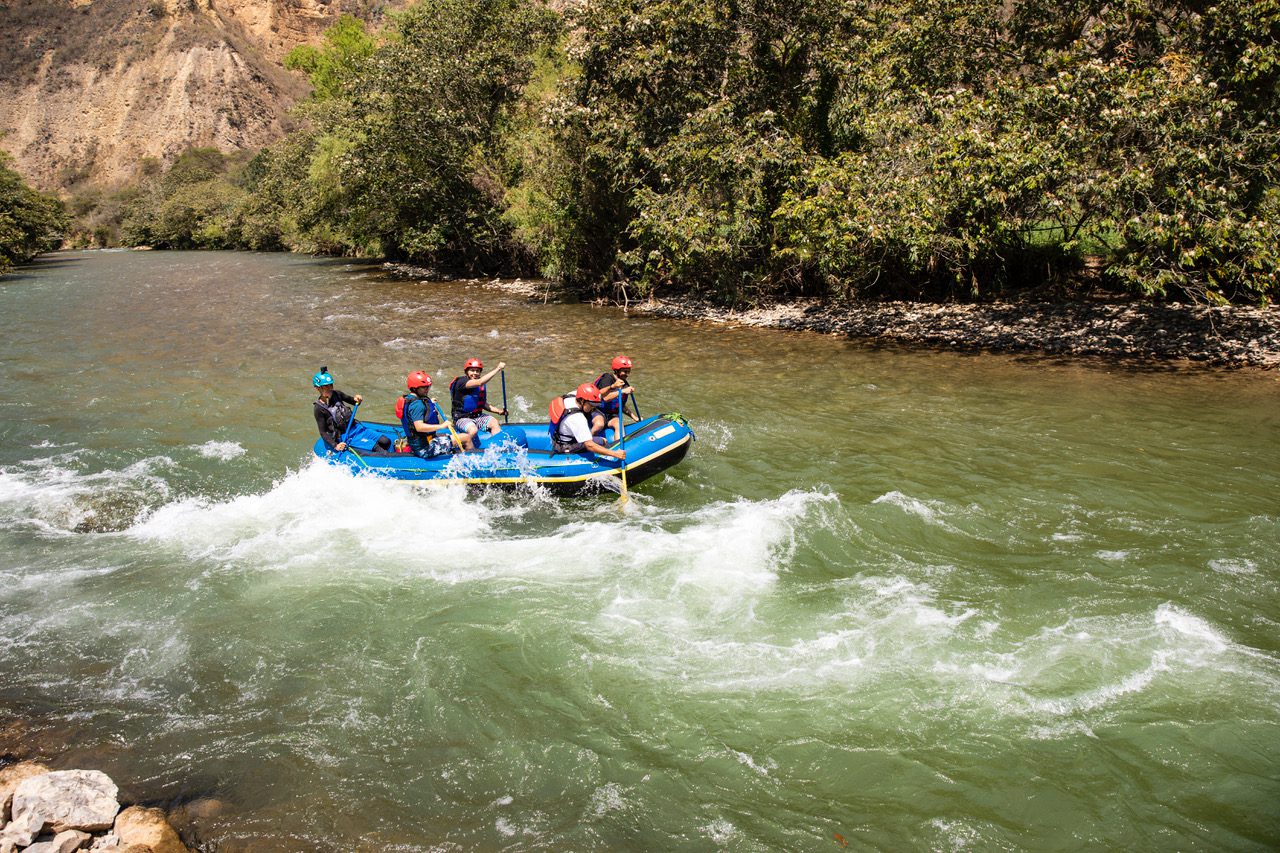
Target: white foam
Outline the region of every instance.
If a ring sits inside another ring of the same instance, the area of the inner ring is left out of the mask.
[[[737,834],[737,828],[730,822],[722,818],[700,827],[700,831],[712,841],[717,844],[727,844],[732,841]]]
[[[756,762],[752,755],[734,750],[730,750],[738,762],[749,768],[761,776],[768,776],[771,770],[777,770],[777,763],[771,760],[767,760],[763,765]]]
[[[708,420],[699,422],[697,426],[698,443],[709,447],[718,453],[727,450],[733,440],[733,432],[729,425],[722,421]]]
[[[243,455],[247,452],[241,445],[233,441],[220,441],[212,440],[202,445],[193,445],[192,448],[196,450],[204,457],[227,461]]]
[[[873,500],[871,504],[884,504],[896,507],[911,515],[915,516],[932,525],[950,529],[954,529],[942,519],[938,503],[921,501],[895,490],[887,493]]]
[[[509,414],[508,419],[519,422],[522,418],[527,419],[536,419],[541,416],[545,419],[545,411],[540,413],[534,411],[526,398],[521,395],[514,394],[509,398],[508,405]]]
[[[615,782],[610,782],[595,789],[591,797],[591,809],[594,815],[598,817],[611,813],[625,810],[627,804],[623,787]]]
[[[791,491],[772,501],[741,501],[713,506],[694,514],[695,526],[681,530],[678,535],[660,534],[647,550],[648,554],[677,558],[682,567],[677,577],[676,587],[691,585],[723,595],[737,593],[756,593],[772,585],[795,551],[795,524],[818,502],[834,502],[838,499],[830,493]]]
[[[389,559],[398,558],[412,566],[433,566],[470,550],[489,527],[486,516],[467,505],[463,489],[416,490],[411,483],[354,475],[339,467],[315,459],[307,467],[282,479],[269,491],[219,502],[201,498],[185,499],[164,506],[127,532],[138,539],[175,546],[191,555],[222,561],[251,560],[266,567],[308,566],[328,562],[336,536],[357,543],[365,554]]]
[[[70,453],[47,460],[33,460],[24,464],[27,470],[0,469],[0,513],[10,515],[47,533],[61,535],[87,527],[95,529],[118,529],[125,526],[150,507],[168,498],[171,489],[160,472],[173,467],[173,460],[166,456],[149,457],[122,468],[86,473],[70,468],[77,454]]]
[[[383,347],[395,350],[418,349],[422,349],[440,344],[439,339],[429,341],[425,340],[398,337],[382,343]]]
[[[1154,621],[1157,626],[1168,629],[1175,634],[1192,641],[1194,645],[1202,645],[1204,649],[1213,652],[1221,652],[1228,648],[1230,642],[1205,620],[1166,602],[1157,608]]]
[[[1257,566],[1254,561],[1240,558],[1211,559],[1208,564],[1211,570],[1220,574],[1235,575],[1251,575],[1257,573]]]

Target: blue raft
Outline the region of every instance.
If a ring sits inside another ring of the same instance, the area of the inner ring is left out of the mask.
[[[524,484],[537,484],[564,495],[603,489],[616,491],[621,468],[620,461],[586,452],[571,454],[553,452],[547,423],[507,424],[497,436],[482,435],[482,451],[423,459],[409,453],[378,451],[376,444],[384,436],[392,442],[404,435],[400,425],[358,421],[347,438],[348,450],[337,454],[318,439],[313,449],[318,457],[358,472],[404,480],[458,482],[474,485],[518,486]],[[696,435],[681,415],[672,413],[651,416],[626,429],[624,441],[628,486],[632,486],[682,461]],[[606,431],[600,442],[613,449],[612,431]]]

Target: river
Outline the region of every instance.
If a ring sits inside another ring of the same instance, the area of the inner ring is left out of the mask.
[[[0,717],[24,725],[30,747],[68,766],[103,768],[140,802],[215,796],[225,808],[197,826],[200,841],[220,851],[1039,849],[1262,850],[1280,846],[1280,395],[1274,374],[1122,368],[1020,357],[893,349],[817,335],[634,318],[612,308],[541,303],[479,282],[397,282],[370,266],[276,254],[84,252],[52,255],[0,283]],[[636,488],[624,512],[610,496],[562,500],[531,492],[478,494],[356,477],[312,458],[311,374],[326,364],[342,389],[366,396],[361,414],[388,420],[407,371],[426,368],[441,387],[469,356],[504,362],[512,420],[543,419],[549,398],[599,374],[618,351],[631,355],[641,410],[683,412],[699,437],[685,462]]]

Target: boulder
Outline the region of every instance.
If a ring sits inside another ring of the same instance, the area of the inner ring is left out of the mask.
[[[34,812],[16,813],[14,819],[0,831],[0,853],[4,853],[14,847],[24,847],[31,844],[40,833],[44,825],[44,818],[42,814]]]
[[[90,834],[77,830],[67,830],[56,835],[54,840],[37,843],[27,848],[23,853],[71,853],[78,850],[89,842],[91,838]]]
[[[133,845],[147,846],[154,853],[191,853],[177,833],[167,820],[163,809],[132,806],[123,811],[117,816],[113,830],[126,850]]]
[[[88,848],[91,853],[117,853],[122,850],[119,838],[113,833],[108,834],[94,838],[92,845]]]
[[[33,762],[22,762],[0,769],[0,828],[11,819],[10,807],[14,791],[21,782],[32,777],[49,773],[50,769],[40,764]]]
[[[173,809],[168,813],[168,821],[180,834],[190,836],[200,825],[211,821],[221,815],[225,808],[225,804],[216,798],[202,797],[188,802]]]
[[[117,800],[118,788],[104,772],[93,770],[70,770],[53,772],[28,778],[20,783],[14,793],[12,806],[15,824],[20,817],[37,815],[56,833],[71,829],[94,831],[109,829],[120,807]]]

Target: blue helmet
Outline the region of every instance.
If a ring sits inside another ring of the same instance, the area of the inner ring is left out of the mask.
[[[327,366],[322,366],[319,372],[312,377],[313,386],[318,388],[325,385],[331,385],[335,382],[332,376],[328,371]]]

